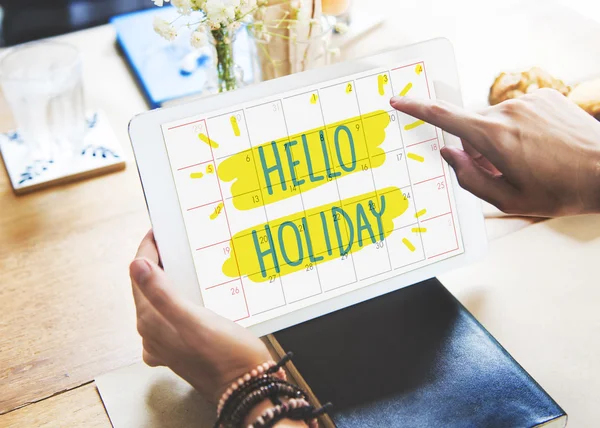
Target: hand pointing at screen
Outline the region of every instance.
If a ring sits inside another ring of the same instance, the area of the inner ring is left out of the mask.
[[[442,156],[454,168],[459,182],[462,187],[507,213],[550,217],[600,212],[600,123],[554,89],[541,89],[532,94],[491,107],[479,113],[474,113],[440,101],[420,100],[403,97],[392,97],[391,104],[395,109],[430,123],[462,139],[464,150],[452,147],[442,149]]]
[[[462,187],[508,213],[548,216],[557,216],[600,212],[600,124],[573,103],[553,90],[540,90],[535,93],[491,107],[480,113],[472,113],[444,102],[393,97],[390,104],[398,110],[432,124],[462,139],[464,150],[448,147],[442,148],[442,156],[454,169]],[[270,357],[264,344],[246,329],[204,308],[192,305],[178,296],[161,267],[152,231],[142,241],[136,259],[129,266],[137,312],[138,330],[143,339],[144,359],[149,366],[165,365],[185,379],[208,399],[214,402],[232,380]],[[267,400],[257,404],[248,420],[255,418],[271,405]],[[303,422],[284,420],[275,425],[289,427],[306,426]]]

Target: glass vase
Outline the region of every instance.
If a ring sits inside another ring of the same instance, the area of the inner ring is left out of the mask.
[[[222,28],[211,31],[212,39],[212,44],[214,48],[216,61],[216,85],[219,92],[231,91],[237,89],[240,85],[241,79],[239,67],[236,66],[234,59],[233,45],[235,37],[235,33],[227,28]]]

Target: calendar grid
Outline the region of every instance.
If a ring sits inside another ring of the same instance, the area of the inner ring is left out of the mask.
[[[228,284],[234,282],[239,281],[239,278],[234,278],[234,279],[217,284],[213,285],[209,287],[206,287],[205,290],[209,290],[220,286]]]
[[[250,313],[249,310],[243,282],[241,279],[241,273],[239,267],[238,257],[234,245],[233,240],[233,236],[231,232],[231,228],[225,205],[223,205],[222,209],[226,220],[229,233],[231,240],[231,245],[233,250],[240,283],[241,286],[247,313],[246,317],[238,319],[237,321],[250,317]],[[220,182],[221,181],[217,180],[219,190],[221,197],[221,201],[224,203],[223,194]],[[204,125],[207,133],[208,138],[210,139],[210,135],[206,121],[204,121]],[[213,162],[215,162],[214,158],[214,154],[213,150],[212,145],[209,145]]]
[[[392,71],[393,71],[405,68],[414,66],[419,64],[423,64],[423,61],[420,61],[409,64],[400,66],[392,69]]]
[[[327,127],[322,107],[321,98],[321,90],[325,88],[321,88],[316,90],[318,97],[318,101],[320,110],[323,123],[326,130]],[[350,253],[350,260],[352,264],[354,276],[354,281],[343,286],[347,286],[358,282],[358,277],[352,253]],[[341,194],[339,189],[339,185],[336,178],[336,186],[338,197],[338,201],[341,207],[342,204],[341,200]],[[326,132],[324,132],[324,137],[330,152],[331,150],[331,142],[330,142]],[[346,227],[346,232],[348,232],[347,225]],[[335,168],[333,167],[336,173]]]
[[[439,139],[436,134],[436,137],[423,141],[411,144],[406,146],[406,148],[411,147],[413,147],[422,144],[434,141],[439,141]]]
[[[284,305],[288,305],[283,287],[283,284],[279,275],[279,284],[284,301]],[[256,163],[256,159],[252,156],[255,172],[257,178],[257,182],[259,182],[258,169]],[[247,135],[249,135],[245,110],[241,110],[244,117],[244,123]],[[263,208],[265,216],[266,222],[267,223],[269,222],[267,210],[265,205],[263,202]],[[262,187],[259,189],[261,196],[261,201],[265,201]],[[264,313],[270,310],[277,309],[275,308],[271,308],[260,313]],[[251,147],[250,148],[252,151],[252,144],[250,143]]]
[[[446,175],[446,169],[442,158],[440,155],[440,160],[443,173],[444,171],[444,179],[446,184],[445,189],[446,187],[446,193],[450,209],[450,213],[452,213],[452,203],[451,203],[449,191],[447,183],[448,183],[448,179]],[[456,248],[447,252],[430,257],[430,258],[439,256],[446,253],[458,250],[459,249],[458,238],[456,230],[456,226],[455,221],[452,214],[452,220],[455,239],[456,244]],[[429,94],[429,98],[431,98],[431,94],[429,84],[429,80],[427,77],[427,70],[424,62],[422,62],[423,67],[423,71],[425,75],[425,79],[427,88]],[[440,140],[438,127],[435,128],[436,136],[438,139],[438,143],[441,150],[441,144],[439,144]]]
[[[228,239],[226,240],[214,243],[204,246],[197,248],[196,247],[196,251],[198,251],[212,247],[218,245],[231,241]]]
[[[442,214],[422,220],[423,224],[424,223],[428,221],[434,220],[434,219],[442,217],[448,215],[452,214],[451,210],[450,212],[449,212]]]
[[[190,252],[193,259],[193,253],[191,250],[191,242],[189,236],[189,230],[187,222],[184,221],[184,227],[186,231],[187,239],[188,243],[190,246]],[[178,202],[181,207],[182,205],[181,196],[179,191],[176,192]],[[164,130],[165,129],[161,127],[161,133],[163,137],[163,139],[166,143],[166,136]],[[167,150],[167,156],[172,166],[173,160],[167,148]],[[175,177],[173,171],[171,171],[171,176],[174,181],[175,181]],[[198,280],[198,285],[200,289],[203,288],[201,287],[199,277]]]
[[[323,290],[318,267],[315,262],[315,268],[320,292],[305,298],[312,297],[317,294],[323,294]],[[288,141],[290,137],[288,125],[286,119],[285,110],[283,107],[283,103],[281,103],[282,110],[282,114],[286,129],[286,132],[288,136]],[[303,198],[302,194],[302,190],[301,186],[298,186],[303,213],[305,218],[307,216]],[[294,159],[292,153],[292,161]],[[300,299],[299,301],[304,299]]]
[[[281,308],[286,306],[289,304],[286,302],[283,304],[278,306],[272,307],[268,309],[262,310],[251,314],[253,315],[251,316],[255,316],[267,313],[268,312]]]
[[[411,178],[410,168],[409,167],[406,158],[406,151],[404,148],[404,161],[409,179],[412,197],[413,197],[413,203],[417,208],[416,197],[414,190],[414,185]],[[397,119],[397,125],[399,129],[400,134],[402,134],[400,120],[396,111]],[[419,233],[419,238],[421,243],[421,247],[424,251],[425,247],[423,243],[423,238],[421,233]],[[392,88],[392,93],[396,93],[393,85],[393,81],[394,80],[390,79],[390,84]],[[417,219],[417,224],[420,229],[420,222],[418,217]],[[416,62],[415,64],[407,65],[406,67],[418,64]]]
[[[192,207],[188,208],[187,211],[191,211],[196,209],[201,208],[206,206],[215,204],[221,202],[221,200],[217,200],[207,203]]]
[[[454,249],[446,251],[445,251],[441,253],[433,255],[427,258],[430,259],[442,256],[446,254],[452,253],[453,252],[457,250],[458,249]]]
[[[203,297],[208,306],[236,321],[247,320],[241,324],[257,323],[305,305],[295,306],[298,302],[344,293],[341,288],[358,286],[377,277],[386,278],[393,272],[454,252],[460,248],[447,168],[438,152],[444,141],[439,129],[384,106],[384,98],[399,85],[404,96],[410,89],[412,94],[432,97],[423,60],[367,74],[356,74],[323,86],[253,104],[240,105],[239,109],[184,123],[163,126],[163,130],[176,130],[169,138],[178,143],[170,160],[190,245],[199,255],[194,258],[199,274],[215,257],[226,262],[210,268],[201,280]],[[404,194],[406,207],[381,228],[385,233],[380,241],[376,229],[360,229],[360,213],[353,208],[359,203],[368,214],[368,208],[382,207],[380,198],[389,193],[400,200]],[[296,261],[282,244],[282,237],[293,237],[281,231],[276,243],[264,244],[268,224],[274,235],[284,221],[293,223],[299,246],[311,241]],[[275,267],[255,264],[247,260],[260,238],[260,251],[273,254]],[[342,124],[354,140],[352,167],[339,147],[347,151],[346,139],[335,140]],[[334,221],[341,221],[325,228],[325,206],[341,208]],[[182,154],[184,138],[194,138],[197,145],[191,148],[189,158]],[[239,282],[239,287],[219,287]],[[387,258],[379,251],[384,243]],[[277,144],[277,149],[271,150],[270,141]],[[177,129],[194,124],[188,131]],[[448,250],[452,245],[452,232],[456,248]],[[253,163],[244,163],[248,154]],[[253,244],[252,231],[258,232]],[[265,146],[265,156],[258,146]],[[413,66],[414,70],[397,71]],[[438,158],[443,170],[436,167]],[[237,159],[223,164],[236,155]]]
[[[206,161],[198,163],[191,165],[185,166],[177,169],[177,171],[181,171],[190,168],[213,162],[213,160],[209,160],[207,161]]]
[[[201,119],[197,120],[178,125],[168,128],[169,131],[175,129],[190,125],[196,123],[205,122],[205,119]]]
[[[370,173],[374,190],[375,188],[376,201],[379,202],[379,194],[375,180],[371,160],[367,138],[368,138],[365,132],[364,120],[362,118],[362,113],[360,105],[358,101],[358,88],[356,84],[356,80],[353,80],[354,88],[355,88],[354,93],[355,98],[361,120],[362,128],[362,133],[365,139],[365,143],[366,147]],[[389,252],[389,247],[384,237],[381,242],[384,243],[385,248],[388,258],[389,268],[387,272],[391,271],[392,267],[391,258]],[[389,74],[386,70],[385,74]],[[387,80],[391,81],[391,77]],[[367,279],[372,277],[362,278]],[[380,273],[386,273],[382,272]]]
[[[445,180],[445,175],[443,175],[435,177],[420,181],[421,182],[414,183],[414,185],[417,185],[425,183],[431,181],[437,180],[441,178],[444,178]]]

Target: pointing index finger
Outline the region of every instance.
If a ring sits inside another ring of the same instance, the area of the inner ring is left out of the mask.
[[[486,152],[485,148],[478,147],[480,141],[485,141],[481,130],[484,120],[482,116],[478,114],[470,112],[459,107],[439,100],[417,99],[406,97],[393,97],[390,101],[391,106],[397,110],[438,127],[460,138],[466,139],[472,142],[479,151]]]

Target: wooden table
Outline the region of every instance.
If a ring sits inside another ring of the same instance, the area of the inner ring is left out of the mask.
[[[94,376],[141,360],[141,342],[135,330],[134,313],[127,268],[141,238],[150,226],[135,165],[131,160],[125,171],[20,197],[13,196],[6,174],[0,173],[0,427],[61,426],[110,427],[109,422],[93,383]],[[440,0],[395,2],[369,1],[370,7],[390,17],[382,27],[352,47],[345,56],[358,56],[387,47],[444,35],[455,42],[467,105],[484,105],[487,88],[495,73],[503,69],[540,64],[571,81],[600,71],[600,48],[594,41],[600,32],[591,22],[557,9],[550,12],[546,1],[542,12],[523,1],[506,1],[493,12],[477,2],[467,2],[459,8]],[[132,160],[126,131],[129,118],[148,108],[114,44],[115,36],[111,27],[105,26],[61,37],[81,49],[84,61],[84,75],[87,105],[104,109],[118,138]],[[522,219],[494,219],[488,223],[495,237],[531,223]],[[489,18],[503,22],[511,17],[519,21],[507,36],[493,33],[501,30],[484,21]],[[8,129],[12,122],[5,106],[0,106],[0,130]],[[554,52],[564,52],[568,57],[559,60]],[[558,31],[551,26],[559,22],[562,30]],[[551,42],[553,49],[539,50]]]

